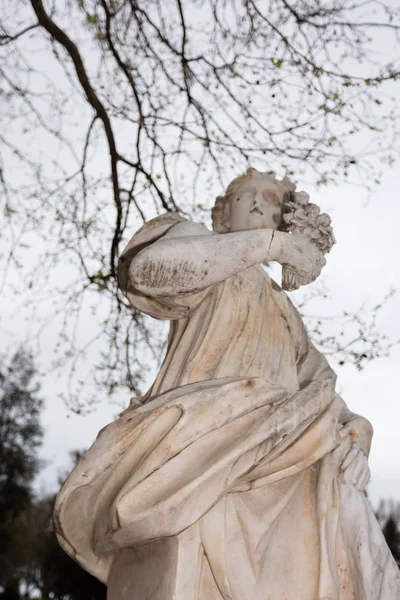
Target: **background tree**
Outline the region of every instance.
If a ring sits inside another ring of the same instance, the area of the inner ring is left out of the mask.
[[[93,352],[93,382],[111,394],[123,387],[140,394],[151,359],[158,358],[162,347],[159,329],[137,312],[124,309],[126,302],[116,287],[116,265],[121,246],[140,223],[168,209],[208,223],[208,208],[229,179],[248,165],[290,173],[321,185],[354,178],[368,187],[379,181],[379,164],[392,164],[398,136],[397,108],[390,96],[390,87],[399,77],[398,53],[386,59],[379,51],[379,36],[393,35],[395,44],[400,27],[400,9],[375,0],[335,0],[290,2],[286,0],[176,0],[166,3],[161,0],[65,0],[55,3],[38,0],[3,2],[1,33],[1,59],[3,127],[0,136],[2,146],[0,175],[10,248],[5,257],[6,267],[21,268],[21,282],[13,275],[8,280],[35,310],[35,320],[55,323],[61,332],[55,366],[70,366],[71,384],[68,401],[79,411],[82,407],[80,390],[90,378],[78,369],[87,352]],[[358,366],[388,350],[369,317],[343,315],[344,336],[328,335],[316,319],[311,328],[315,341],[344,361],[350,360]],[[80,317],[91,309],[96,323],[89,336],[83,336]],[[60,261],[70,264],[59,273]],[[36,253],[26,247],[34,242]]]
[[[39,420],[42,401],[38,395],[39,388],[34,382],[35,370],[32,358],[21,350],[7,361],[3,355],[0,370],[0,589],[3,589],[4,599],[18,597],[19,591],[20,564],[17,552],[13,558],[15,546],[14,540],[18,519],[29,506],[32,499],[32,483],[39,466],[37,451],[42,439],[43,433]]]
[[[387,543],[399,567],[400,567],[400,503],[392,500],[381,500],[377,509],[376,514],[378,521],[380,524]]]
[[[0,600],[84,600],[106,600],[106,588],[64,553],[57,541],[53,521],[55,495],[37,498],[33,491],[33,480],[39,469],[38,449],[44,434],[40,424],[40,415],[43,405],[35,379],[36,373],[32,358],[21,350],[7,361],[3,357],[0,369]],[[80,457],[80,453],[74,453],[74,462]]]

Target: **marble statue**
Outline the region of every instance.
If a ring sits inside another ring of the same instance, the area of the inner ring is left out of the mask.
[[[284,291],[268,275],[262,264],[274,260],[284,266],[284,287],[289,290],[317,279],[334,240],[328,215],[322,215],[288,179],[278,181],[273,174],[250,169],[232,182],[213,208],[213,231],[168,212],[147,223],[134,235],[120,258],[119,283],[132,306],[155,318],[171,321],[167,355],[152,387],[144,398],[135,399],[116,421],[106,427],[66,481],[56,502],[55,520],[60,544],[82,567],[107,584],[109,600],[400,600],[400,576],[365,494],[372,429],[369,421],[351,412],[335,390],[335,373],[309,340],[302,319]]]

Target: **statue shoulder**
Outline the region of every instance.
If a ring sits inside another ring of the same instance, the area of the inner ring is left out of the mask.
[[[214,235],[204,225],[191,221],[186,220],[176,213],[165,213],[145,223],[133,236],[125,248],[121,255],[121,259],[128,254],[136,253],[144,247],[156,241],[162,237],[180,237],[206,235]]]
[[[179,223],[185,221],[182,217],[176,213],[165,213],[147,222],[138,230],[137,230],[124,249],[120,256],[118,272],[118,281],[122,291],[126,288],[128,281],[128,270],[131,261],[138,252],[162,237],[172,228]]]
[[[162,238],[166,238],[191,237],[205,235],[214,235],[204,225],[186,220],[176,213],[165,213],[145,223],[132,237],[120,256],[119,265],[118,279],[121,289],[126,289],[128,278],[128,274],[129,266],[132,260],[141,250]]]
[[[207,235],[218,235],[208,229],[202,224],[196,222],[190,221],[181,221],[175,225],[168,231],[164,237],[167,238],[195,237]]]
[[[139,246],[142,247],[150,243],[163,236],[171,228],[180,223],[184,222],[184,219],[176,213],[165,213],[158,216],[145,223],[141,228],[136,231],[123,251],[121,256],[123,256],[132,249]]]

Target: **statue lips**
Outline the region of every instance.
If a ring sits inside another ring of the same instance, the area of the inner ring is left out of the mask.
[[[264,213],[257,207],[254,208],[250,210],[250,214],[256,213],[262,216],[264,216]]]

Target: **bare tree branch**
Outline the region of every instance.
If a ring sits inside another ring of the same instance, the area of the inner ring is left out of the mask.
[[[110,119],[107,111],[95,91],[90,82],[81,56],[77,47],[64,31],[59,28],[49,16],[46,12],[41,0],[31,0],[31,4],[41,26],[61,45],[65,48],[74,64],[76,73],[89,102],[103,123],[107,139],[110,156],[114,203],[117,212],[114,237],[111,245],[110,258],[110,265],[111,273],[114,277],[116,273],[116,263],[119,243],[121,235],[122,209],[119,195],[118,162],[118,154],[114,135]]]

